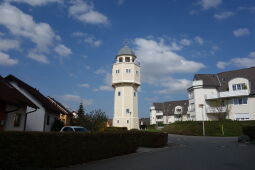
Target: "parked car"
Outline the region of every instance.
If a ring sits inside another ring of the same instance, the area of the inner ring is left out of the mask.
[[[62,132],[88,132],[90,131],[85,128],[81,126],[65,126],[59,131]]]

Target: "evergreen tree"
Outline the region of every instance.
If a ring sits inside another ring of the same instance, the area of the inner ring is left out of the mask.
[[[84,115],[85,113],[84,108],[82,103],[80,103],[78,111],[78,115],[79,117]]]

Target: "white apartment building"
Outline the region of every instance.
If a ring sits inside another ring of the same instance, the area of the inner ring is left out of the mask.
[[[188,90],[189,102],[188,113],[191,119],[199,121],[204,120],[219,120],[223,118],[235,120],[255,120],[255,66],[250,68],[230,71],[213,74],[195,74],[192,85]]]
[[[163,124],[168,124],[173,123],[176,121],[183,121],[190,120],[190,116],[187,113],[189,100],[181,100],[179,101],[171,101],[160,103],[153,103],[153,104],[150,109],[150,123],[151,125],[156,124],[158,125]]]
[[[138,106],[138,90],[137,90],[140,85],[140,64],[136,60],[136,56],[132,50],[126,45],[119,51],[116,57],[116,61],[113,65],[112,70],[112,85],[114,89],[114,107],[113,126],[120,127],[126,127],[129,129],[139,129]]]

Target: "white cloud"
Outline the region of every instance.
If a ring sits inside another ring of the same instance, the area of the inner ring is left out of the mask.
[[[12,66],[18,64],[18,60],[16,59],[9,58],[11,57],[9,55],[2,52],[0,52],[0,65],[8,66]]]
[[[100,40],[96,40],[92,37],[86,37],[84,40],[84,42],[90,45],[95,47],[99,47],[102,43],[102,41]]]
[[[113,91],[113,89],[111,85],[112,83],[112,76],[108,71],[107,73],[104,69],[100,69],[96,71],[96,74],[104,74],[104,76],[105,76],[103,81],[103,85],[102,85],[97,88],[95,88],[92,90],[96,92],[101,91]]]
[[[198,36],[197,36],[195,37],[194,38],[194,39],[198,44],[203,45],[204,43],[204,41],[202,37]]]
[[[36,23],[33,19],[33,17],[29,15],[22,12],[22,11],[15,7],[11,5],[7,4],[3,4],[1,5],[0,6],[0,25],[2,25],[6,27],[13,35],[24,37],[29,39],[36,44],[38,49],[42,51],[48,50],[48,46],[53,44],[52,43],[55,38],[55,34],[48,23]]]
[[[192,43],[192,41],[187,39],[182,39],[180,42],[180,44],[186,46],[190,46]]]
[[[234,65],[232,66],[239,67],[250,67],[255,66],[255,52],[251,52],[248,57],[239,58],[238,56],[238,58],[234,58],[229,61],[226,62],[220,61],[217,63],[217,67],[223,69],[227,66]]]
[[[95,73],[96,74],[106,74],[107,72],[104,68],[100,68],[96,70]]]
[[[170,50],[175,51],[179,51],[184,47],[180,45],[175,42],[172,42],[169,48]],[[161,41],[163,42],[162,39]]]
[[[164,93],[185,90],[190,85],[190,81],[185,79],[175,79],[171,76],[176,73],[193,73],[205,67],[204,64],[197,62],[189,60],[175,53],[171,48],[171,46],[168,46],[162,39],[158,42],[152,39],[136,38],[134,41],[135,47],[135,51],[138,58],[141,61],[142,65],[141,69],[142,81],[149,84],[162,87],[163,89],[159,91],[155,91],[155,93],[159,93],[163,94]]]
[[[17,40],[5,39],[1,39],[0,37],[0,50],[5,51],[12,49],[19,49],[20,45],[19,41]]]
[[[215,8],[219,6],[222,2],[222,0],[200,0],[199,3],[202,7],[204,10],[210,9],[211,8]]]
[[[72,53],[71,49],[62,44],[61,44],[57,46],[56,46],[54,50],[55,50],[55,52],[61,56],[67,56],[71,54],[72,54]]]
[[[48,64],[49,62],[49,61],[45,55],[38,53],[35,51],[33,50],[29,52],[28,57],[32,59],[41,63]]]
[[[69,15],[80,21],[84,23],[91,24],[108,24],[109,22],[108,18],[106,16],[99,12],[95,10],[93,5],[88,3],[81,0],[76,0],[74,1],[73,1],[71,6],[69,9]]]
[[[60,3],[64,1],[62,0],[4,0],[7,2],[15,2],[22,3],[26,3],[32,6],[37,6],[46,5],[46,4],[55,2]]]
[[[247,35],[251,34],[250,33],[249,29],[245,28],[240,28],[238,29],[233,31],[233,33],[235,37],[239,37]]]
[[[152,40],[140,38],[136,38],[134,41],[135,46],[135,51],[141,62],[143,66],[142,69],[143,80],[146,82],[150,82],[151,79],[157,79],[159,75],[160,76],[163,76],[174,73],[192,73],[197,71],[205,67],[204,64],[197,62],[188,60],[170,50],[172,49],[162,41],[159,42]]]
[[[229,65],[227,62],[219,61],[216,66],[218,66],[216,67],[222,69],[227,68],[225,67]]]
[[[166,94],[178,92],[186,92],[187,88],[191,86],[191,81],[186,79],[177,79],[169,77],[166,78],[158,80],[162,83],[160,83],[163,88],[162,90],[154,91],[154,93],[161,94]]]
[[[81,84],[79,84],[79,87],[89,88],[91,86],[89,84],[85,83]]]
[[[255,12],[255,6],[251,6],[247,7],[242,6],[237,8],[239,9],[237,10],[243,10],[251,12]]]
[[[105,85],[101,85],[103,86],[99,86],[98,90],[103,91],[113,91],[113,88],[111,86]]]
[[[124,4],[125,0],[117,0],[117,5],[120,6]]]
[[[226,12],[217,13],[219,14],[214,14],[214,18],[219,19],[217,20],[222,20],[226,19],[235,15],[236,14],[230,11],[224,11]]]
[[[93,35],[90,35],[86,33],[80,32],[74,32],[72,35],[76,37],[84,38],[83,39],[83,41],[88,44],[95,47],[99,47],[102,43],[102,40],[100,40],[96,39]]]
[[[60,99],[66,102],[72,102],[77,103],[82,102],[84,106],[87,106],[93,104],[93,100],[91,99],[86,99],[81,97],[77,95],[70,94],[66,94],[62,96],[60,96]]]

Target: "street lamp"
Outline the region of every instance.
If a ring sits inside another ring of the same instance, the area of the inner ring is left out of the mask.
[[[205,132],[204,119],[204,115],[203,110],[204,104],[199,104],[199,106],[202,110],[202,124],[203,132],[203,136],[205,136]]]

